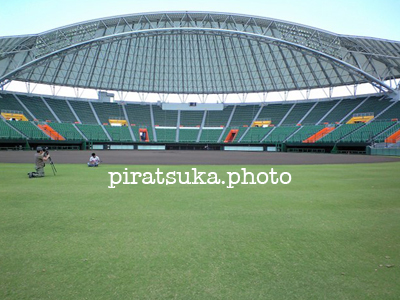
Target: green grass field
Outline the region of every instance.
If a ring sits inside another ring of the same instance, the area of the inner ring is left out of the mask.
[[[0,299],[400,299],[400,163],[359,165],[275,166],[275,171],[292,173],[292,182],[288,185],[239,185],[230,190],[223,185],[119,185],[114,189],[109,189],[109,171],[123,172],[126,166],[103,165],[98,168],[88,168],[83,165],[57,165],[58,175],[53,177],[50,167],[46,167],[46,178],[28,179],[26,173],[32,170],[33,164],[0,164]],[[227,180],[226,171],[239,171],[241,166],[197,166],[200,171],[214,171]],[[189,166],[160,166],[161,171],[187,171]],[[129,171],[155,171],[156,166],[128,166]],[[253,172],[269,171],[272,166],[246,166]]]

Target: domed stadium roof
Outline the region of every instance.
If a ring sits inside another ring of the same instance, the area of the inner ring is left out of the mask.
[[[0,86],[14,80],[64,86],[122,91],[179,94],[219,94],[287,91],[369,83],[385,92],[394,90],[384,81],[400,78],[400,42],[371,38],[341,35],[306,26],[273,19],[243,15],[209,12],[160,12],[129,15],[94,20],[60,28],[33,35],[6,37],[0,37]]]

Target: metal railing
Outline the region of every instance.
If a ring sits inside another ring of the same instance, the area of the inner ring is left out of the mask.
[[[325,153],[325,149],[313,148],[287,148],[287,152],[305,153]]]
[[[364,113],[357,113],[353,114],[353,117],[359,117],[370,116],[374,116],[374,112],[368,112]]]
[[[24,114],[24,112],[22,111],[9,110],[5,110],[3,109],[2,108],[1,113],[5,113],[18,114]]]

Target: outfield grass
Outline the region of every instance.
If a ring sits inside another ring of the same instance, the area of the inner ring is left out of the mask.
[[[58,175],[53,177],[48,166],[45,179],[30,179],[25,175],[33,166],[25,164],[0,164],[0,299],[251,299],[400,299],[400,163],[361,165],[275,166],[275,171],[292,173],[292,182],[288,185],[241,185],[229,190],[224,186],[199,185],[195,186],[171,185],[119,185],[114,189],[109,189],[109,171],[123,172],[125,166],[103,165],[98,168],[88,168],[83,165],[57,165]],[[225,172],[241,170],[239,166],[197,166],[200,171],[215,171],[226,180]],[[156,166],[129,166],[129,171],[155,171]],[[187,171],[189,166],[161,166],[162,171]],[[269,166],[246,166],[253,172],[270,171]]]

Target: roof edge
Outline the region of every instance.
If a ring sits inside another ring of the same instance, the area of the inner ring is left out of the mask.
[[[208,11],[156,11],[152,12],[145,12],[129,14],[118,15],[87,20],[66,25],[58,27],[45,31],[33,34],[27,34],[12,36],[0,36],[0,39],[5,38],[10,38],[33,37],[42,35],[50,33],[55,31],[64,29],[85,24],[101,21],[136,16],[146,16],[158,14],[172,14],[177,13],[200,14],[210,14],[232,16],[260,19],[284,23],[295,26],[299,26],[314,30],[337,37],[348,38],[355,38],[370,39],[389,42],[400,43],[400,41],[393,40],[389,39],[384,39],[375,37],[341,34],[330,31],[316,27],[311,26],[299,23],[279,19],[254,15],[243,14],[226,12]]]

